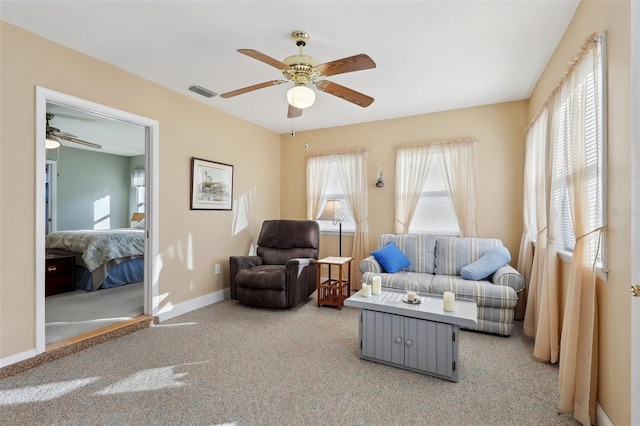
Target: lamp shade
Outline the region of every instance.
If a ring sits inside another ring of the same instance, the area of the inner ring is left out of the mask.
[[[144,213],[139,212],[135,212],[132,214],[131,221],[138,222],[139,222],[144,219],[145,215]]]
[[[295,86],[287,91],[287,100],[290,105],[301,109],[306,108],[314,104],[315,98],[315,92],[307,86],[301,85],[299,86]]]
[[[334,224],[345,220],[346,216],[344,211],[339,200],[335,199],[328,200],[322,213],[317,219],[320,220],[331,220]]]
[[[45,141],[45,148],[48,149],[53,149],[57,148],[61,145],[60,142],[51,138],[47,137]]]

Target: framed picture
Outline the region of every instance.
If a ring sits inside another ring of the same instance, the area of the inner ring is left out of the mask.
[[[232,210],[233,184],[233,167],[232,165],[196,158],[192,158],[191,177],[191,210]]]

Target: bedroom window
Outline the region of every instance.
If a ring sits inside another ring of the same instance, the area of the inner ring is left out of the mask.
[[[131,185],[135,192],[135,212],[145,212],[145,170],[133,170],[131,176]]]

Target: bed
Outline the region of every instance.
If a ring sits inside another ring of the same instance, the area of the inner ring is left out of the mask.
[[[126,228],[125,229],[103,230],[85,230],[53,232],[47,235],[45,245],[46,249],[59,249],[76,253],[75,282],[76,289],[89,290],[89,291],[143,281],[144,277],[144,261],[145,229]]]

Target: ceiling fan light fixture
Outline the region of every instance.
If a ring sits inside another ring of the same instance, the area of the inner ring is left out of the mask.
[[[313,105],[315,101],[315,92],[310,88],[304,85],[301,85],[290,88],[287,92],[287,100],[290,105],[297,108],[302,109],[309,107]]]
[[[48,149],[55,149],[61,146],[60,142],[54,139],[47,136],[45,142],[45,148]]]

